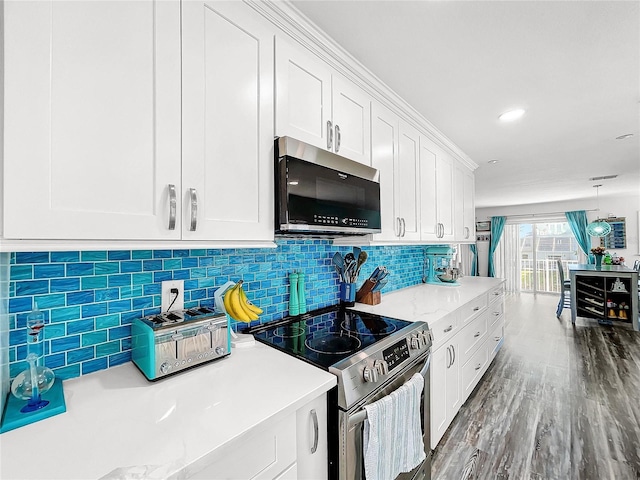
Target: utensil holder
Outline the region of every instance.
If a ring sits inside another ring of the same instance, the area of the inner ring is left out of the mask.
[[[370,292],[366,294],[359,299],[358,302],[363,303],[371,305],[376,305],[381,303],[381,293],[380,291],[376,291],[374,292]]]
[[[339,294],[340,302],[348,306],[352,306],[355,304],[356,290],[356,283],[348,283],[344,282],[340,284],[340,289]]]

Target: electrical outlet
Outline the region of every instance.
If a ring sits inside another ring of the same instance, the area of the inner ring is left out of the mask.
[[[163,281],[161,285],[161,312],[180,310],[184,308],[184,280],[175,280],[173,281]],[[170,291],[173,289],[178,289],[178,295],[175,299],[175,294]]]

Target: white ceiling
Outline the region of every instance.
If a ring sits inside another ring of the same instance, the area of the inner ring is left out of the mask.
[[[476,207],[483,207],[537,203],[595,197],[594,184],[599,183],[599,197],[639,193],[640,183],[640,2],[604,0],[536,1],[450,1],[302,0],[290,2],[460,147],[479,167],[476,171]],[[498,115],[514,107],[526,108],[526,116],[511,124],[499,124]],[[615,180],[589,181],[590,177],[619,174]],[[618,135],[634,133],[629,140],[614,140]],[[494,165],[487,164],[492,158],[500,161]]]

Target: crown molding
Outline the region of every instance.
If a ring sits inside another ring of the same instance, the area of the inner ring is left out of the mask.
[[[442,132],[374,74],[319,28],[295,7],[286,0],[244,0],[244,2],[277,27],[282,32],[328,64],[336,71],[360,87],[376,100],[414,127],[454,157],[472,171],[478,168],[477,164]]]

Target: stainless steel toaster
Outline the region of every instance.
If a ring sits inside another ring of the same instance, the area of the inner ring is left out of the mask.
[[[212,308],[201,307],[179,311],[173,311],[132,320],[132,359],[134,363],[149,380],[156,380],[229,355],[231,350],[228,320],[225,314],[216,313]]]

